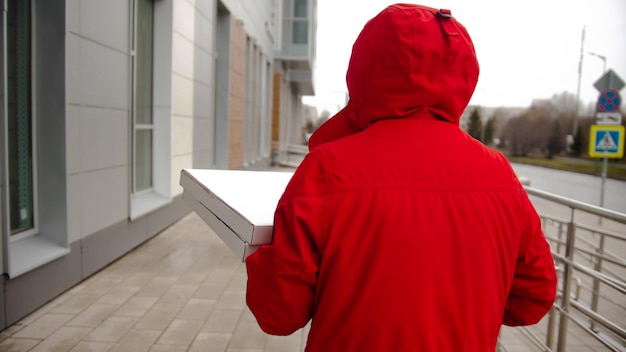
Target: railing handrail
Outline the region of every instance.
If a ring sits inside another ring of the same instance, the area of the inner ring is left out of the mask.
[[[618,222],[622,224],[626,224],[626,214],[615,211],[568,198],[527,186],[524,186],[526,192],[530,195],[538,196],[545,199],[556,202],[574,209],[579,210],[608,219]]]
[[[558,298],[550,315],[547,327],[545,345],[541,340],[540,335],[533,332],[533,327],[527,327],[521,330],[541,351],[553,351],[564,352],[567,347],[568,321],[572,321],[611,351],[621,351],[620,343],[612,339],[605,333],[609,333],[623,341],[626,331],[610,319],[610,315],[601,315],[603,310],[599,310],[598,301],[601,297],[608,298],[606,291],[602,295],[601,290],[612,290],[608,294],[626,295],[626,283],[621,275],[607,275],[613,268],[603,268],[603,263],[608,263],[622,271],[626,267],[624,258],[607,251],[605,239],[610,238],[618,243],[626,243],[626,236],[620,233],[612,232],[607,229],[583,224],[575,218],[580,213],[591,214],[603,219],[612,220],[620,224],[626,224],[626,214],[582,202],[526,186],[524,186],[528,194],[569,208],[570,216],[566,219],[556,217],[539,212],[547,239],[557,245],[553,250],[553,256],[561,273]],[[591,294],[591,302],[587,303],[585,297],[580,296],[581,277],[591,281],[592,287],[588,290]],[[575,253],[588,255],[593,264],[585,265]],[[549,236],[549,226],[554,226],[557,236]],[[558,331],[555,331],[557,314],[559,316]],[[553,349],[553,337],[557,338],[556,349]],[[572,296],[572,285],[578,282],[576,289]],[[597,329],[603,325],[604,333]],[[591,238],[597,238],[597,244]]]

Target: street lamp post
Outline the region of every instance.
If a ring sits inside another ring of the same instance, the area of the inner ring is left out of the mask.
[[[573,129],[572,138],[576,138],[578,126],[578,120],[580,112],[580,89],[581,83],[582,71],[584,52],[584,44],[585,38],[586,26],[583,26],[581,40],[580,54],[579,58],[578,69],[578,79],[576,99],[577,108],[576,109],[576,113],[574,117]]]
[[[607,174],[607,164],[608,160],[607,153],[605,150],[604,161],[603,159],[602,177],[600,195],[600,207],[604,207],[604,198],[605,182]],[[586,52],[590,55],[597,57],[603,61],[603,74],[607,73],[606,72],[606,56],[591,52]],[[593,306],[597,307],[597,301],[592,303]],[[599,218],[599,223],[600,225],[603,219]],[[599,161],[596,159],[596,163]]]

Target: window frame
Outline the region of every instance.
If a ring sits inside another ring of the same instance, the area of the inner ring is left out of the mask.
[[[67,181],[65,143],[66,104],[58,104],[65,100],[65,65],[66,52],[54,49],[64,47],[66,38],[62,30],[65,26],[65,11],[61,5],[64,0],[31,0],[30,67],[30,92],[31,146],[33,209],[33,230],[11,235],[9,219],[8,162],[4,161],[0,164],[1,190],[0,210],[2,211],[2,270],[11,278],[15,278],[70,253],[68,234]],[[2,102],[2,116],[0,116],[0,132],[4,138],[0,148],[3,156],[8,154],[8,84],[7,59],[8,55],[7,30],[8,25],[5,6],[2,18],[2,91],[0,95]],[[46,177],[36,177],[40,173]]]
[[[131,110],[132,132],[131,143],[132,147],[131,168],[132,181],[131,186],[131,194],[136,195],[146,194],[153,191],[154,187],[154,115],[154,99],[153,95],[154,87],[154,2],[150,0],[134,0],[132,3],[131,18],[132,22],[131,47],[131,71],[132,89]],[[138,92],[138,86],[143,86],[145,82],[139,82],[141,73],[137,67],[138,57],[140,31],[138,27],[140,22],[138,9],[141,1],[148,2],[152,2],[151,11],[151,22],[152,26],[150,39],[152,42],[150,46],[151,51],[149,59],[151,63],[150,68],[150,77],[148,87],[149,92],[141,92],[146,94],[143,98],[149,96],[149,112],[150,117],[149,121],[139,121],[139,112],[142,108],[138,106],[139,102],[142,98]],[[138,157],[139,139],[138,134],[142,131],[150,131],[150,163],[148,167],[144,169],[142,174],[149,170],[149,182],[147,187],[138,189],[139,178],[138,165],[140,161]]]
[[[152,183],[151,187],[143,190],[135,190],[136,160],[136,127],[145,128],[146,124],[135,124],[136,110],[136,85],[137,73],[135,69],[136,59],[135,47],[137,31],[136,26],[137,19],[135,9],[139,0],[134,0],[129,2],[129,83],[130,87],[129,108],[129,220],[134,220],[172,202],[171,167],[171,139],[172,93],[171,95],[172,80],[173,0],[153,0],[152,65],[151,109],[152,113],[151,123],[152,139],[151,175]]]
[[[4,89],[7,94],[7,98],[3,103],[3,107],[7,121],[5,128],[5,145],[3,150],[4,162],[3,169],[5,173],[5,179],[7,182],[6,197],[3,205],[6,206],[7,222],[10,243],[15,242],[39,233],[39,212],[37,166],[37,123],[36,118],[37,114],[36,103],[36,74],[35,76],[36,59],[35,46],[36,38],[33,38],[36,32],[35,10],[35,0],[30,0],[29,17],[29,33],[28,37],[29,55],[29,74],[28,85],[29,97],[30,141],[31,154],[30,163],[30,172],[31,192],[30,196],[32,204],[32,227],[12,234],[11,223],[11,213],[12,211],[10,202],[11,194],[10,180],[9,147],[8,107],[10,102],[8,100],[8,93],[10,89],[8,83],[8,64],[5,68],[7,76],[4,83]],[[4,58],[8,58],[8,37],[5,33],[5,46],[3,49],[6,54]],[[7,30],[8,24],[7,24],[3,30]],[[15,0],[16,4],[20,0]]]

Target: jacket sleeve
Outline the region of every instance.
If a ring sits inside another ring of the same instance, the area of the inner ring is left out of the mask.
[[[504,325],[513,326],[531,325],[539,322],[550,310],[555,300],[557,287],[557,279],[555,267],[549,244],[546,240],[542,230],[540,219],[527,196],[524,196],[523,213],[523,230],[513,279],[507,300],[503,321]]]
[[[322,224],[323,204],[319,189],[322,185],[321,174],[311,152],[300,165],[289,183],[278,204],[274,217],[273,241],[271,245],[263,245],[246,259],[248,279],[247,283],[246,302],[262,330],[269,334],[278,335],[288,335],[305,326],[312,316],[320,255],[314,238]]]

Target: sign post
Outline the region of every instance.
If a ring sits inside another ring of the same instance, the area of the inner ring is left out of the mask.
[[[594,83],[594,87],[601,92],[597,103],[596,124],[592,125],[590,135],[589,156],[596,158],[603,157],[602,183],[601,185],[600,206],[603,208],[605,183],[607,175],[608,161],[608,157],[617,158],[622,158],[624,153],[624,128],[621,124],[622,117],[619,111],[621,103],[621,97],[619,92],[626,84],[613,70],[609,70]]]
[[[624,126],[608,125],[591,125],[591,131],[589,153],[589,157],[600,157],[604,158],[603,163],[600,202],[600,206],[603,207],[604,201],[604,191],[607,174],[608,162],[608,157],[619,158],[623,157],[624,151],[624,147],[625,131]]]

